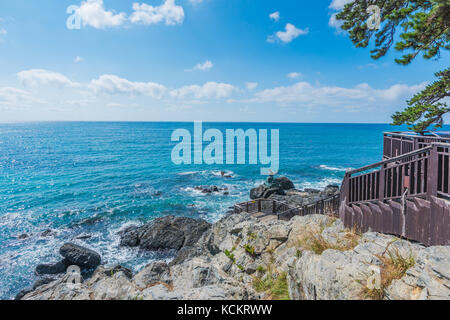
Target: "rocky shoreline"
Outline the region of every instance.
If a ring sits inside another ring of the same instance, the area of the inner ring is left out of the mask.
[[[274,219],[262,219],[246,214],[226,216],[214,224],[201,220],[170,216],[157,219],[145,225],[128,227],[120,232],[121,245],[142,250],[173,250],[176,257],[169,263],[158,261],[150,263],[136,274],[120,265],[108,266],[102,265],[100,253],[70,243],[64,244],[60,251],[62,260],[53,264],[38,265],[35,272],[43,277],[34,286],[21,292],[15,299],[32,300],[168,300],[176,299],[199,300],[219,300],[223,299],[240,300],[277,299],[319,300],[326,299],[450,299],[450,246],[427,247],[390,236],[372,232],[359,234],[354,230],[346,230],[339,219],[321,215],[294,217],[290,222]],[[296,190],[288,178],[278,178],[268,185],[263,185],[251,191],[251,198],[273,198],[298,207],[333,195],[339,192],[338,186],[330,186],[323,190]],[[73,274],[66,274],[67,267],[74,265],[80,267],[81,275],[77,284],[72,284]]]

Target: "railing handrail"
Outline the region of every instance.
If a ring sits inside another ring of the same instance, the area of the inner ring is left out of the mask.
[[[384,132],[383,134],[384,136],[388,135],[392,135],[396,136],[412,138],[422,138],[440,140],[450,140],[450,137],[442,137],[435,134],[433,136],[415,135],[402,132]],[[430,132],[430,133],[434,134],[431,132]]]
[[[433,148],[435,144],[434,144],[427,147],[410,152],[396,157],[385,160],[366,166],[357,169],[351,170],[346,172],[346,175],[350,176],[357,173],[365,171],[388,164],[394,162],[419,154],[426,152],[432,149],[434,149]],[[450,144],[447,145],[450,147]]]
[[[426,152],[432,149],[437,146],[438,147],[445,147],[450,148],[450,143],[442,143],[436,142],[426,147],[419,149],[413,151],[405,154],[400,155],[396,157],[390,158],[373,164],[356,169],[347,171],[345,175],[353,175],[353,174],[369,170],[390,163],[394,162],[419,154]]]
[[[292,206],[284,202],[278,200],[270,199],[260,198],[245,202],[236,204],[233,206],[238,207],[239,207],[244,210],[247,204],[252,204],[263,201],[272,202],[277,203],[275,204],[283,205],[287,207],[287,210],[284,211],[276,214],[282,214],[296,209],[298,210],[302,210],[309,209],[313,207],[319,205],[317,204],[322,203],[340,198],[340,194],[337,194],[330,196],[317,201],[307,205],[299,206]]]
[[[426,197],[444,195],[448,197],[449,193],[447,182],[448,168],[444,166],[444,159],[448,159],[449,155],[450,143],[434,142],[427,146],[399,156],[372,164],[358,169],[347,171],[344,178],[341,189],[342,199],[347,203],[357,203],[376,200],[381,201],[401,198],[400,189],[404,187],[409,189],[411,177],[412,186],[411,193],[414,196],[419,196],[426,195]],[[351,176],[358,173],[369,171],[359,175]],[[396,163],[387,167],[386,165],[390,163]],[[373,171],[369,170],[374,168],[380,168]],[[417,155],[422,155],[424,156],[414,157]],[[413,170],[412,175],[410,170]]]

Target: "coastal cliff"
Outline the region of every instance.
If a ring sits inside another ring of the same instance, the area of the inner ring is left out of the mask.
[[[210,227],[194,246],[183,248],[171,263],[153,262],[135,275],[125,268],[118,266],[108,268],[99,266],[92,276],[80,284],[69,286],[67,282],[69,275],[59,276],[56,280],[40,286],[23,296],[23,300],[50,299],[89,299],[268,299],[450,299],[450,247],[426,247],[389,236],[371,232],[361,235],[343,228],[341,221],[325,216],[316,215],[294,218],[288,222],[276,220],[259,220],[247,214],[227,216]],[[371,276],[370,266],[378,266],[381,270],[381,288],[369,290],[366,283]]]

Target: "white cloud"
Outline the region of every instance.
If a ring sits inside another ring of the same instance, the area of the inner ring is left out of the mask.
[[[345,6],[345,5],[354,1],[355,0],[332,0],[331,4],[329,6],[330,9],[337,10],[342,10]]]
[[[385,89],[375,89],[364,83],[358,85],[353,88],[347,88],[332,86],[327,86],[313,85],[307,82],[299,82],[290,86],[285,86],[268,89],[255,93],[254,98],[247,102],[255,102],[259,103],[274,102],[282,104],[301,103],[312,105],[340,106],[354,103],[366,104],[366,102],[391,101],[395,101],[401,98],[410,96],[425,87],[426,83],[410,86],[403,84],[397,84]]]
[[[166,89],[163,85],[151,82],[133,82],[126,79],[121,78],[115,75],[101,75],[97,80],[92,80],[89,86],[95,93],[112,94],[142,95],[146,95],[156,99],[161,99],[165,93]]]
[[[28,107],[33,104],[40,103],[42,102],[32,97],[29,92],[19,89],[12,87],[2,87],[0,90],[0,109],[15,109],[19,108]]]
[[[174,97],[180,98],[191,97],[198,99],[208,98],[209,99],[217,99],[229,97],[235,89],[235,87],[229,84],[213,82],[208,82],[202,86],[196,85],[186,86],[179,89],[172,90],[170,94]]]
[[[84,25],[88,25],[98,29],[104,29],[110,27],[116,27],[122,25],[126,20],[126,14],[124,13],[115,14],[113,11],[106,11],[104,7],[103,0],[88,0],[82,2],[78,10],[78,13]]]
[[[53,85],[59,87],[76,87],[81,86],[77,83],[73,82],[63,75],[59,73],[51,71],[40,69],[32,69],[30,70],[22,71],[17,74],[19,81],[26,87],[35,87],[41,85]]]
[[[6,29],[0,27],[0,37],[2,35],[6,35],[7,33]]]
[[[269,16],[269,18],[275,21],[279,21],[280,17],[280,12],[277,11],[272,13]]]
[[[277,39],[285,43],[288,43],[292,41],[301,35],[305,35],[309,33],[309,28],[304,29],[300,29],[296,28],[293,24],[289,23],[285,25],[285,31],[280,31],[275,33],[275,35],[271,36],[268,38],[268,42],[273,43]]]
[[[141,23],[146,25],[155,24],[163,22],[167,25],[172,25],[181,24],[184,19],[184,11],[182,7],[175,4],[175,0],[165,0],[164,3],[159,6],[152,6],[145,3],[140,4],[138,3],[133,3],[133,9],[134,11],[130,18],[132,23]]]
[[[74,60],[75,63],[79,63],[85,60],[81,57],[79,56],[77,56]]]
[[[343,30],[341,28],[343,21],[337,19],[336,17],[337,13],[333,13],[330,18],[328,24],[330,27],[335,28],[337,32],[343,32]]]
[[[253,82],[246,82],[245,85],[247,89],[247,90],[251,91],[257,88],[258,84],[259,83]]]
[[[335,28],[337,33],[344,33],[344,32],[341,28],[343,21],[337,19],[336,16],[338,12],[335,12],[331,14],[328,24],[330,27]],[[329,8],[334,10],[335,11],[340,11],[344,8],[346,4],[353,2],[355,0],[333,0],[329,6]]]
[[[197,64],[194,68],[186,70],[187,71],[193,71],[197,70],[204,71],[210,70],[214,65],[210,60],[208,60],[203,63],[201,63]]]
[[[287,77],[291,79],[296,79],[301,77],[302,75],[301,73],[297,72],[292,72],[288,74],[287,73]]]

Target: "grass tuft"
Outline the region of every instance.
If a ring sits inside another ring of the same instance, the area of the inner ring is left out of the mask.
[[[408,256],[404,257],[401,255],[398,249],[392,250],[387,250],[385,255],[376,255],[381,260],[382,264],[380,268],[381,283],[379,288],[370,289],[366,286],[364,286],[362,294],[364,299],[382,300],[385,296],[385,291],[391,284],[393,280],[401,279],[406,273],[408,269],[409,269],[415,265],[415,259],[410,251]]]
[[[262,293],[266,293],[266,299],[271,300],[290,300],[288,289],[287,275],[286,272],[279,273],[276,271],[272,271],[269,267],[265,275],[255,276],[252,283],[253,287],[257,292]]]
[[[332,243],[328,241],[323,237],[321,233],[308,233],[304,238],[299,241],[299,246],[303,250],[310,250],[316,254],[321,255],[324,251],[328,249],[332,249],[341,251],[345,251],[350,250],[356,247],[360,238],[360,234],[357,233],[356,230],[349,230],[344,236],[344,238],[336,243]]]

